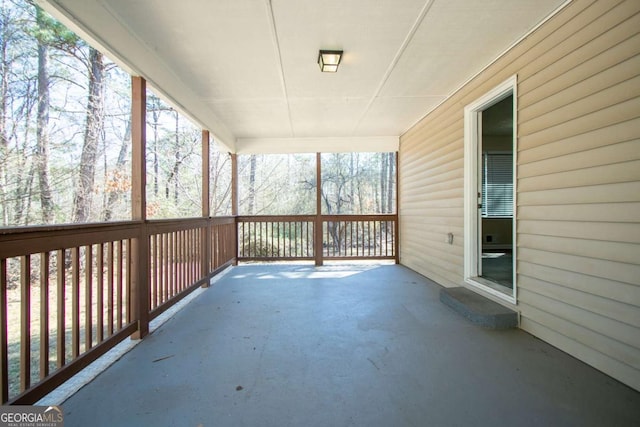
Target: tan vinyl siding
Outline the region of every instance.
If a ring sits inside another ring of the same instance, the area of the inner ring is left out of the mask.
[[[513,75],[517,75],[517,257],[518,309],[521,313],[521,327],[633,387],[640,390],[640,1],[575,0],[464,86],[401,137],[399,164],[400,259],[402,263],[445,286],[459,286],[463,283],[464,107]],[[455,234],[454,245],[445,243],[448,232]]]

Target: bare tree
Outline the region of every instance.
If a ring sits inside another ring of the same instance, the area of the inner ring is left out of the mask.
[[[391,153],[387,153],[387,157],[388,165],[387,169],[388,173],[386,189],[387,189],[387,201],[386,205],[387,209],[386,213],[392,213],[394,210],[394,198],[396,191],[395,185],[396,183],[396,174],[395,157],[395,153],[389,152]]]
[[[50,105],[49,94],[50,79],[48,69],[49,47],[48,42],[45,37],[38,38],[38,85],[37,134],[36,153],[34,157],[37,170],[42,214],[42,220],[45,224],[53,222],[53,202],[49,179],[49,109]],[[36,21],[39,29],[45,32],[47,23],[43,10],[36,6]]]
[[[223,153],[219,151],[214,151],[211,153],[210,166],[210,186],[212,207],[211,211],[211,215],[215,216],[221,214],[226,215],[230,215],[230,202],[231,184],[230,175],[231,171],[230,166],[230,157],[227,153]]]
[[[8,105],[7,97],[9,90],[9,81],[8,70],[10,66],[8,59],[8,17],[5,13],[4,0],[3,0],[1,6],[2,15],[0,17],[0,116],[0,202],[2,202],[1,211],[2,220],[1,225],[7,225],[9,221],[8,212],[5,201],[7,197],[6,190],[8,182],[6,161],[9,150],[9,137],[7,129]]]
[[[250,156],[250,170],[249,179],[248,202],[248,214],[252,216],[255,212],[256,186],[255,181],[256,183],[256,173],[257,159],[255,154]]]
[[[103,86],[105,67],[103,54],[90,47],[88,73],[89,81],[84,140],[81,157],[78,179],[74,201],[73,222],[87,222],[90,218],[92,199],[94,187],[97,152],[104,125],[104,93]]]

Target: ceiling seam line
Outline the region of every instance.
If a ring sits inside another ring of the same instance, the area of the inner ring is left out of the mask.
[[[286,86],[286,82],[283,64],[276,23],[273,9],[272,0],[266,0],[268,12],[268,16],[270,23],[274,46],[278,60],[280,80],[283,92],[287,111],[287,115],[289,124],[291,137],[295,137],[294,133],[290,107],[288,96],[288,92]]]
[[[422,23],[425,17],[433,5],[436,0],[427,0],[415,21],[390,64],[378,86],[371,97],[370,100],[364,109],[360,117],[352,130],[352,134],[355,132],[370,109],[385,85],[407,47],[414,37],[418,29]]]

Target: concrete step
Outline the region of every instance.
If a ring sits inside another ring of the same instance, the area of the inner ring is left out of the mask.
[[[442,288],[440,291],[440,301],[454,310],[475,324],[482,327],[490,329],[506,329],[518,327],[518,317],[516,312],[480,295],[464,287],[456,287],[454,288]]]

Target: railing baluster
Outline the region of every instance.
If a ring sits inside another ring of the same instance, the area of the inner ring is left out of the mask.
[[[162,290],[159,299],[160,305],[164,302],[167,297],[168,293],[169,281],[169,241],[167,233],[161,233],[162,247],[162,274],[161,272],[162,280]]]
[[[176,261],[177,273],[176,289],[174,295],[176,295],[181,291],[184,280],[184,236],[184,231],[178,231],[176,234],[178,248]]]
[[[366,248],[367,252],[367,256],[371,256],[370,234],[371,230],[371,221],[365,221],[365,224],[366,230],[363,235],[364,237],[364,248]]]
[[[123,297],[122,292],[123,288],[124,274],[123,268],[124,256],[123,252],[124,242],[120,239],[117,246],[118,252],[117,250],[116,287],[116,331],[122,329],[123,307]]]
[[[195,245],[198,241],[197,240],[197,233],[198,229],[192,229],[190,233],[191,237],[188,244],[189,246],[190,257],[189,261],[190,273],[190,278],[187,285],[190,285],[198,280],[198,277],[196,273],[197,259],[195,255],[197,254]]]
[[[158,304],[158,290],[157,288],[158,284],[157,259],[157,255],[156,234],[149,234],[149,251],[150,255],[149,259],[150,285],[149,306],[150,310],[154,309]]]
[[[373,224],[373,238],[374,244],[373,242],[374,248],[373,247],[374,257],[376,254],[377,239],[376,234],[376,227],[377,221],[374,221]]]
[[[57,343],[56,345],[57,349],[56,365],[58,369],[65,365],[66,352],[66,306],[65,302],[66,286],[66,270],[65,265],[66,251],[62,249],[57,251],[56,262],[57,278],[57,329],[56,333]]]
[[[269,221],[268,224],[270,232],[270,256],[274,257],[275,255],[276,257],[276,248],[274,245],[274,227],[275,223],[273,221]]]
[[[7,302],[7,289],[8,285],[7,268],[7,261],[3,257],[0,261],[0,371],[0,404],[4,404],[9,398],[9,381],[8,358],[8,317],[7,313],[8,307]]]
[[[184,256],[184,245],[183,247],[184,240],[183,235],[183,231],[176,231],[176,250],[177,250],[175,263],[176,269],[176,286],[174,292],[174,296],[178,294],[181,290],[183,281],[184,281],[183,276],[184,271],[183,270],[184,262],[183,264]]]
[[[85,246],[85,345],[84,350],[87,351],[92,347],[92,288],[93,276],[92,264],[93,256],[92,245]]]
[[[353,221],[349,221],[349,256],[353,256]]]
[[[168,272],[167,272],[169,280],[168,292],[164,300],[169,300],[173,296],[175,287],[175,255],[176,251],[175,240],[175,232],[168,232],[169,243],[169,247]]]
[[[161,304],[162,299],[163,285],[163,271],[164,267],[163,248],[163,236],[161,233],[153,234],[154,239],[155,251],[154,260],[155,282],[155,303],[154,308]]]
[[[173,270],[172,274],[173,278],[173,284],[171,293],[171,297],[176,296],[179,284],[178,277],[178,273],[179,247],[179,243],[178,232],[172,232],[173,246],[173,251],[172,264]]]
[[[97,278],[97,292],[96,299],[97,297],[96,310],[96,339],[97,343],[101,343],[104,339],[104,244],[100,242],[97,246],[96,260]]]
[[[80,247],[76,247],[71,249],[72,259],[72,335],[72,358],[77,358],[80,352],[80,321],[79,317],[80,305],[79,297],[80,283]]]
[[[180,292],[184,290],[188,284],[189,280],[189,270],[188,266],[189,258],[189,244],[188,246],[189,238],[189,234],[190,234],[189,230],[185,230],[181,232],[182,238],[182,249],[183,253],[182,258],[182,271],[183,271],[181,284],[180,288]]]
[[[162,298],[162,302],[164,302],[170,298],[171,298],[171,289],[173,285],[173,233],[167,232],[165,235],[167,239],[167,267],[164,273],[167,277],[167,281],[166,292]]]
[[[188,231],[184,230],[180,232],[180,239],[181,255],[179,264],[181,272],[180,276],[181,278],[179,283],[178,294],[185,288],[185,284],[187,280],[187,273],[186,268],[187,264],[187,237]]]
[[[178,293],[180,293],[185,287],[187,279],[187,258],[188,260],[187,253],[187,239],[188,231],[184,230],[180,232],[181,248],[181,256],[180,260],[181,274],[181,279],[179,288]]]
[[[129,324],[132,320],[132,302],[131,293],[132,271],[131,267],[132,265],[132,239],[127,239],[126,241],[125,256],[126,254],[125,263],[126,270],[125,281],[125,289],[123,295],[125,299],[124,307],[126,311],[125,320],[126,324]]]
[[[49,251],[41,253],[40,268],[40,367],[39,371],[40,379],[43,379],[49,375],[49,278],[50,254]]]
[[[20,356],[20,392],[30,388],[31,376],[30,358],[31,346],[31,336],[30,332],[31,312],[31,294],[30,290],[31,274],[31,255],[21,256],[21,323]]]
[[[276,228],[277,232],[277,246],[278,250],[277,251],[277,255],[278,257],[282,256],[281,252],[280,251],[281,244],[280,243],[281,238],[280,233],[280,221],[276,222],[277,226]]]
[[[193,228],[190,232],[190,238],[188,242],[189,253],[190,255],[188,264],[190,273],[190,277],[187,284],[187,286],[196,281],[195,264],[196,266],[195,249],[194,244],[197,243],[195,230]]]
[[[199,235],[201,230],[198,228],[192,230],[192,236],[191,249],[192,257],[191,264],[192,278],[190,284],[197,281],[201,278],[202,274],[201,270],[199,270],[200,264],[199,252],[198,248],[200,243]]]
[[[169,232],[166,233],[167,239],[167,267],[165,272],[167,279],[167,291],[164,297],[163,302],[171,298],[174,280],[173,266],[174,252],[174,248],[173,241],[174,243],[173,233]]]
[[[186,233],[186,237],[185,245],[187,253],[187,256],[185,260],[185,268],[187,275],[186,279],[184,283],[183,289],[185,289],[192,283],[193,277],[193,268],[192,264],[193,260],[192,258],[193,254],[193,230],[188,230],[184,233]]]
[[[216,257],[214,262],[212,262],[212,266],[211,270],[213,271],[217,270],[218,266],[217,259],[217,254],[219,250],[217,242],[223,237],[220,229],[218,225],[211,226],[212,234],[210,237],[212,240],[212,247],[211,251]],[[236,234],[236,239],[238,239],[238,232],[239,228],[235,228],[234,231]],[[240,256],[239,250],[236,254],[236,256]]]
[[[107,263],[107,301],[107,332],[108,336],[112,336],[114,332],[114,265],[115,261],[114,252],[114,242],[109,242],[107,248],[108,248]]]
[[[349,223],[348,219],[343,221],[340,221],[339,226],[339,246],[338,255],[341,257],[346,257],[348,249],[347,244],[347,228]]]
[[[167,275],[169,282],[168,281],[167,293],[165,297],[165,301],[170,299],[173,295],[173,291],[175,284],[175,273],[174,269],[175,265],[175,233],[169,231],[168,236],[168,264]]]
[[[183,262],[183,269],[184,271],[181,289],[182,292],[191,282],[191,274],[190,270],[191,254],[190,250],[191,234],[191,230],[186,230],[182,232],[183,236],[183,245],[184,249]]]
[[[190,271],[190,277],[188,281],[187,285],[191,285],[193,283],[197,281],[197,276],[195,270],[196,263],[196,259],[195,254],[196,254],[195,245],[197,243],[196,230],[198,229],[192,229],[190,232],[190,238],[188,242],[188,246],[190,255],[188,266]]]
[[[389,227],[393,224],[389,221],[385,221],[384,238],[385,256],[389,257]]]
[[[293,258],[297,257],[296,256],[296,240],[297,242],[296,233],[296,225],[295,221],[290,221],[288,222],[289,232],[289,243],[288,241],[289,249],[289,256]],[[293,226],[293,231],[292,229]]]

